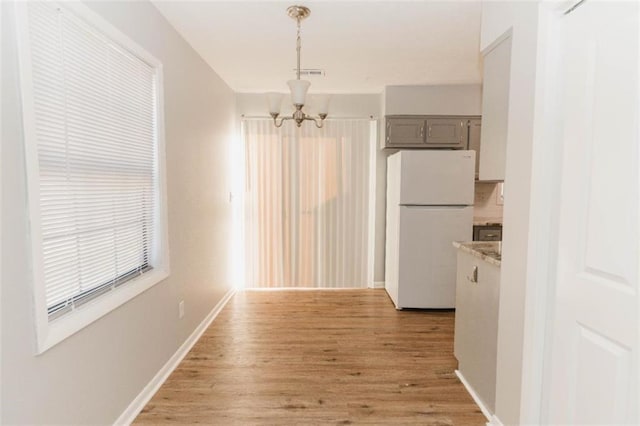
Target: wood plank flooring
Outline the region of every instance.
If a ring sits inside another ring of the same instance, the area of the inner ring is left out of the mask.
[[[135,424],[159,424],[163,423],[239,425],[366,424],[389,425],[410,424],[433,425],[484,425],[486,420],[453,372],[457,364],[453,354],[454,313],[450,311],[396,311],[384,290],[247,291],[236,294],[169,378],[136,419]]]

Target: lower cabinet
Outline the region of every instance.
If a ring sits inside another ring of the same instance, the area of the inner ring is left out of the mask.
[[[468,253],[458,250],[457,261],[456,302],[454,347],[454,354],[458,361],[458,369],[462,375],[491,413],[495,413],[496,368],[500,275],[500,268]]]

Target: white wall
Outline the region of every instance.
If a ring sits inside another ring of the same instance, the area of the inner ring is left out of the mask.
[[[420,86],[386,86],[385,91],[385,115],[421,114],[446,115],[481,115],[482,107],[482,86],[478,84],[462,85]]]
[[[92,2],[88,5],[163,62],[164,72],[169,234],[171,257],[170,277],[39,356],[35,356],[35,333],[31,299],[32,282],[26,204],[25,165],[18,85],[13,3],[3,1],[2,6],[2,238],[1,329],[2,424],[109,424],[115,420],[231,287],[229,261],[232,206],[228,202],[230,162],[228,156],[235,128],[235,98],[233,93],[148,2]],[[179,321],[177,307],[180,300],[185,300],[186,316]]]
[[[523,332],[525,308],[525,290],[534,265],[529,260],[530,239],[536,236],[530,232],[532,217],[531,213],[532,157],[534,142],[534,130],[536,94],[538,31],[538,2],[503,2],[483,2],[481,37],[481,50],[486,50],[507,31],[512,30],[512,46],[510,80],[509,107],[503,219],[504,232],[502,256],[496,390],[496,415],[503,424],[520,424],[523,345]]]

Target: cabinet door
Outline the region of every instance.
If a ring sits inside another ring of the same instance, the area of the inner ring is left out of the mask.
[[[391,147],[396,146],[414,146],[419,147],[424,145],[425,120],[418,118],[387,118],[386,131],[386,146]]]
[[[478,236],[477,240],[480,241],[499,241],[503,240],[501,235],[502,231],[499,229],[494,229],[496,228],[492,229],[479,229],[478,232]]]
[[[484,56],[484,70],[482,112],[483,124],[481,130],[481,137],[482,141],[479,168],[479,180],[500,181],[504,180],[506,157],[508,122],[510,71],[511,45],[510,37],[500,43]]]
[[[426,120],[427,128],[426,143],[428,147],[439,148],[453,148],[462,149],[466,148],[466,126],[467,120],[460,118],[433,118]]]
[[[469,355],[468,354],[473,352],[473,339],[476,331],[472,329],[474,324],[473,319],[473,300],[470,296],[469,289],[469,278],[476,263],[471,255],[458,250],[457,255],[456,284],[455,317],[454,330],[454,355],[459,363],[458,369],[465,362]]]
[[[471,119],[469,125],[469,138],[468,145],[467,149],[476,151],[475,179],[479,179],[480,150],[481,132],[482,123],[481,119]]]
[[[467,253],[458,251],[458,262],[456,288],[456,302],[454,348],[454,354],[459,363],[458,369],[491,413],[495,411],[495,399],[498,321],[499,307],[499,285],[500,269]]]

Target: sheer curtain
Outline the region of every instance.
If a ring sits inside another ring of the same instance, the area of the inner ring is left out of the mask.
[[[321,130],[308,121],[300,128],[288,121],[279,129],[268,119],[246,120],[242,123],[246,150],[245,237],[246,245],[247,287],[367,287],[370,235],[369,218],[371,158],[375,143],[372,139],[375,128],[369,120],[327,120]]]

